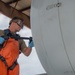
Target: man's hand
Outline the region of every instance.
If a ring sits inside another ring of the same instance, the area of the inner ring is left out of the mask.
[[[34,48],[34,44],[33,40],[31,41],[29,40],[28,47],[32,48],[33,46]]]
[[[0,44],[1,46],[4,42],[6,40],[2,37],[0,37]]]

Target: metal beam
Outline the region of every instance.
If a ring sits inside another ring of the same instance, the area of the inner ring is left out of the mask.
[[[18,1],[21,1],[19,0],[15,0],[5,3],[8,4],[8,5],[14,3]]]
[[[18,11],[21,11],[19,12],[25,11],[31,8],[30,6],[25,8],[24,8]]]
[[[24,22],[25,26],[26,26],[30,28],[30,18],[24,14],[15,9],[14,10],[13,14],[12,15],[11,17],[11,13],[13,9],[14,8],[10,6],[1,1],[0,2],[0,12],[7,16],[7,17],[11,18],[17,16],[22,18],[26,21]]]

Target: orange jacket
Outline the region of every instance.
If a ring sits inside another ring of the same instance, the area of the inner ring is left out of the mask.
[[[0,55],[4,57],[5,58],[8,65],[9,68],[14,62],[15,62],[19,55],[19,45],[18,41],[12,38],[8,38],[10,39],[6,40],[6,42],[5,42],[3,47],[0,52]]]
[[[6,40],[4,44],[2,49],[0,51],[0,56],[2,56],[5,60],[7,64],[8,67],[12,66],[19,56],[19,45],[18,41],[12,38],[8,38],[10,39]],[[14,75],[14,73],[10,72],[7,74],[5,71],[6,68],[4,67],[2,70],[1,62],[3,64],[5,65],[4,61],[3,63],[2,62],[0,59],[0,70],[1,68],[0,75],[1,75],[2,72],[2,75],[3,75],[4,72],[6,73],[4,75]],[[18,73],[16,74],[15,72],[15,75],[18,75]],[[15,70],[18,72],[17,70],[19,69]],[[8,74],[11,73],[13,74]]]

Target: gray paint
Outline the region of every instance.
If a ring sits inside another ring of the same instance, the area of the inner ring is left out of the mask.
[[[37,74],[40,75],[48,75],[46,74]]]
[[[75,75],[75,58],[74,60],[75,54],[75,0],[32,0],[31,11],[31,26],[33,38],[36,50],[40,60],[42,64],[48,75]]]

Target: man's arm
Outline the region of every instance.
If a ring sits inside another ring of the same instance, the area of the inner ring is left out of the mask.
[[[32,47],[34,47],[34,42],[32,41],[34,40],[30,41],[29,40],[28,47],[24,48],[22,52],[23,52],[24,55],[29,56],[32,50]]]
[[[29,56],[32,50],[32,48],[28,47],[26,48],[24,48],[23,51],[22,51],[25,56]]]

